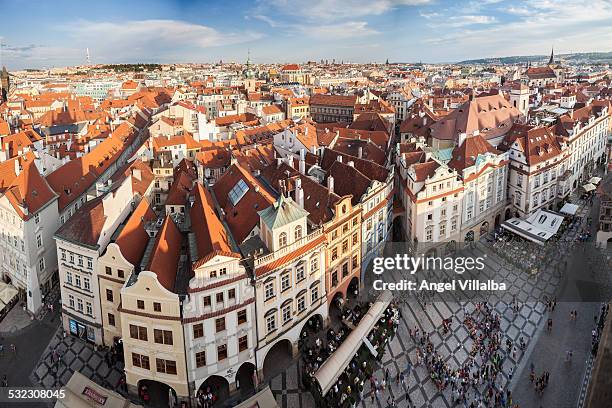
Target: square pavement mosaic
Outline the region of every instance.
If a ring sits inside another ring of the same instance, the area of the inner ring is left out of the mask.
[[[450,388],[440,392],[430,377],[430,373],[424,365],[414,367],[416,360],[416,346],[409,334],[409,330],[418,327],[421,333],[429,333],[435,348],[452,368],[460,367],[467,360],[472,341],[466,328],[462,323],[466,313],[470,313],[480,299],[456,298],[452,293],[442,301],[424,302],[411,297],[400,304],[401,321],[396,335],[388,346],[380,368],[374,375],[380,380],[384,377],[385,370],[389,369],[391,386],[372,401],[369,395],[369,380],[365,384],[365,397],[357,405],[363,407],[386,407],[389,394],[399,407],[436,408],[453,407]],[[524,365],[530,350],[529,346],[541,325],[545,321],[546,307],[541,300],[546,297],[551,298],[559,281],[558,275],[552,268],[544,271],[536,277],[530,277],[524,272],[516,269],[484,245],[478,244],[468,251],[467,256],[488,256],[485,262],[492,276],[504,276],[509,289],[489,297],[488,302],[500,317],[501,349],[505,351],[506,339],[511,339],[515,345],[522,336],[527,346],[524,352],[519,349],[515,356],[509,355],[505,357],[497,384],[501,388],[510,385],[510,372],[516,373],[520,364]],[[315,406],[313,396],[298,389],[298,366],[294,363],[288,370],[278,375],[269,382],[279,406],[307,408]],[[441,331],[442,319],[452,318],[454,322],[450,331],[445,334]],[[405,383],[396,384],[395,377],[398,372],[405,372]],[[518,304],[518,312],[514,312],[511,305],[515,299]],[[408,358],[413,368],[408,370]],[[515,400],[520,401],[520,396],[515,395]]]
[[[77,371],[101,385],[108,388],[115,389],[123,372],[123,364],[118,362],[110,368],[104,358],[104,353],[95,350],[93,345],[71,336],[63,336],[62,328],[59,328],[42,355],[30,377],[31,383],[47,388],[64,386],[72,376],[73,372]],[[58,360],[54,361],[54,349]]]

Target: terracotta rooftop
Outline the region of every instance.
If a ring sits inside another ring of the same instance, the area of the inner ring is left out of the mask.
[[[179,262],[183,237],[180,231],[170,216],[167,216],[160,231],[158,232],[148,267],[146,269],[156,273],[158,280],[163,287],[173,292],[175,291],[175,284],[179,266]]]
[[[149,240],[149,236],[145,229],[146,222],[154,221],[157,217],[146,199],[142,199],[131,215],[114,242],[120,247],[123,257],[134,266],[138,265],[141,260]]]

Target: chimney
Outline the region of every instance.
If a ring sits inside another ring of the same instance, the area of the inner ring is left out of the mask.
[[[467,136],[467,134],[465,133],[459,133],[458,138],[458,146],[461,146],[464,142]]]
[[[294,168],[294,158],[292,154],[289,154],[287,157],[287,164],[292,168]]]
[[[304,208],[304,192],[301,185],[301,179],[297,177],[295,184],[296,187],[295,192],[295,197],[297,204],[301,207],[299,208]]]
[[[132,176],[136,179],[140,181],[142,180],[142,176],[141,169],[133,168],[132,169]]]
[[[347,164],[348,166],[353,167],[354,167],[354,161],[348,161]]]
[[[334,191],[334,179],[332,175],[328,176],[327,183],[328,190],[333,193]]]
[[[341,155],[338,155],[337,157],[337,161],[341,163],[343,162],[343,159]]]
[[[282,162],[282,158],[278,157],[277,160],[277,168],[279,168]]]
[[[360,146],[358,148],[358,158],[362,159],[363,157],[363,148],[364,147]]]
[[[14,163],[15,169],[15,173],[18,177],[22,169],[21,165],[19,161],[19,159],[15,159]]]

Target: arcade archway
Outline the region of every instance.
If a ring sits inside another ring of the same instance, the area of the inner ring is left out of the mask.
[[[291,342],[287,339],[282,339],[272,346],[265,356],[263,367],[263,374],[266,381],[271,379],[285,370],[291,363],[293,359],[292,348]]]

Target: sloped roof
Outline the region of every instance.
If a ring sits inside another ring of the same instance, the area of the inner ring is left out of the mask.
[[[225,215],[225,220],[238,246],[247,238],[249,233],[259,224],[259,218],[257,212],[273,204],[275,200],[273,196],[265,190],[264,186],[247,171],[237,164],[233,164],[213,186],[213,191],[220,206],[224,211]],[[237,202],[233,203],[229,196],[230,191],[240,182],[241,179],[248,187],[248,191]]]
[[[135,266],[141,261],[143,255],[149,240],[149,236],[145,229],[146,223],[155,220],[157,216],[151,208],[149,203],[146,199],[142,199],[115,240],[115,243],[120,247],[121,252],[125,259]]]
[[[267,208],[258,212],[259,215],[266,226],[271,230],[277,228],[284,226],[308,216],[308,212],[298,206],[292,199],[281,194],[273,204]]]
[[[219,218],[217,216],[214,209],[214,203],[209,191],[199,183],[195,186],[195,198],[194,203],[190,210],[191,227],[192,231],[196,235],[197,247],[197,259],[191,259],[194,263],[193,267],[197,268],[201,260],[205,259],[213,254],[221,254],[227,256],[239,257],[240,255],[233,252],[228,234]]]
[[[156,240],[148,266],[146,269],[156,273],[159,282],[167,289],[174,292],[175,285],[182,242],[183,237],[180,231],[170,216],[167,216],[160,230],[157,235]]]
[[[455,169],[460,172],[466,168],[473,166],[476,162],[478,155],[490,153],[497,155],[502,153],[492,146],[481,136],[477,135],[478,136],[471,136],[466,138],[462,145],[454,148],[452,153],[452,157],[448,164],[449,167]]]

